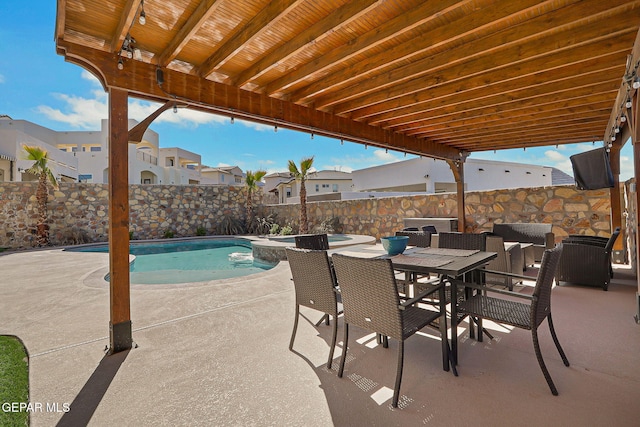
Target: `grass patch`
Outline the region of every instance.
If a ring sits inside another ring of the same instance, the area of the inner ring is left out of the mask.
[[[23,345],[17,338],[9,336],[0,336],[0,426],[28,426],[28,412],[7,412],[1,408],[4,403],[23,402],[28,402],[28,360],[26,352]]]

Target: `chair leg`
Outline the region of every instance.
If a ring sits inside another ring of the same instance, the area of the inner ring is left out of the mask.
[[[334,317],[334,322],[332,338],[331,347],[328,360],[327,367],[329,369],[331,369],[334,352],[335,347],[336,343],[337,333],[337,324],[338,322],[336,317]]]
[[[322,318],[315,324],[316,327],[320,325],[323,321],[327,324],[325,325],[329,325],[329,316],[326,314],[324,314]]]
[[[394,392],[392,402],[392,407],[397,408],[398,406],[399,395],[399,391],[401,383],[403,367],[404,345],[404,341],[400,339],[399,343],[398,356],[398,362],[396,378]]]
[[[565,366],[570,366],[570,364],[562,348],[556,335],[551,316],[551,314],[549,314],[547,318],[551,334],[557,349],[562,359]]]
[[[299,315],[299,306],[300,305],[296,304],[294,324],[292,334],[290,341],[289,350],[292,350],[293,348],[294,341],[298,325]]]
[[[342,378],[343,374],[344,368],[347,352],[348,344],[348,323],[344,322],[344,327],[343,350],[341,359],[340,366],[338,373],[338,377]]]
[[[537,330],[535,327],[532,331],[532,335],[535,353],[539,364],[544,376],[553,395],[557,396],[558,394],[557,390],[553,382],[544,362],[542,356],[540,349],[538,339]]]
[[[383,348],[388,348],[389,344],[388,343],[388,338],[385,334],[384,336],[383,334],[382,339]]]

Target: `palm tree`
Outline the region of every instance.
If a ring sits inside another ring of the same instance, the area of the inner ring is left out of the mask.
[[[34,164],[26,171],[29,173],[38,177],[38,184],[36,192],[37,209],[38,213],[37,230],[37,244],[40,246],[46,246],[49,242],[48,217],[47,213],[48,185],[49,181],[55,189],[58,187],[57,179],[48,165],[49,159],[47,151],[37,146],[23,146],[26,153],[26,160],[34,161]]]
[[[305,181],[309,172],[309,171],[313,164],[314,156],[301,159],[300,164],[300,170],[292,160],[288,160],[288,170],[295,179],[300,181],[300,189],[299,193],[300,199],[300,217],[299,234],[306,234],[308,231],[308,223],[306,203],[306,192]]]
[[[258,189],[258,184],[266,174],[266,171],[260,170],[253,172],[247,169],[245,180],[245,185],[247,190],[246,211],[246,229],[248,233],[251,229],[251,227],[253,220],[253,212],[252,199],[254,191]]]

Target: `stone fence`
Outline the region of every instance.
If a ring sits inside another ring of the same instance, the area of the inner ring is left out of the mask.
[[[467,232],[491,231],[494,223],[527,222],[552,223],[557,243],[569,234],[584,234],[608,236],[610,232],[610,201],[608,189],[602,190],[581,191],[572,186],[555,186],[534,188],[497,190],[465,193]],[[457,195],[453,193],[337,201],[307,202],[310,230],[317,229],[323,221],[327,222],[333,217],[337,218],[338,232],[371,235],[378,239],[382,236],[392,234],[403,227],[403,218],[412,217],[457,217]],[[275,214],[280,222],[293,219],[294,227],[298,224],[299,205],[271,205],[265,207],[265,213]]]
[[[467,231],[491,230],[493,222],[535,222],[552,223],[557,242],[569,234],[609,235],[610,231],[610,203],[608,190],[581,191],[572,186],[551,187],[473,192],[466,193],[466,209]],[[135,239],[163,238],[169,232],[178,237],[196,235],[199,228],[207,234],[219,234],[222,222],[243,221],[245,216],[245,188],[221,186],[130,185],[130,229]],[[457,195],[450,193],[337,201],[308,202],[308,212],[312,230],[336,217],[336,232],[370,235],[379,238],[402,228],[404,217],[457,217]],[[53,245],[106,241],[108,237],[108,188],[107,184],[61,183],[59,189],[49,191],[50,238]],[[0,247],[30,247],[35,244],[36,206],[35,193],[37,182],[0,183]],[[260,205],[260,193],[255,203],[257,215],[275,214],[279,225],[292,224],[296,230],[300,205]]]
[[[199,227],[207,234],[219,233],[219,225],[225,221],[243,221],[245,217],[245,205],[246,193],[243,187],[216,186],[140,185],[130,185],[130,229],[135,239],[152,239],[166,237],[171,233],[176,237],[196,235]],[[51,245],[61,245],[108,241],[108,184],[60,183],[58,190],[49,189],[48,203]],[[35,195],[37,182],[0,183],[0,247],[32,247],[35,243],[35,229],[37,218],[37,205]]]

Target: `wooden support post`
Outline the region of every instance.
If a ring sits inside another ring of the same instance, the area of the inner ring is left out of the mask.
[[[635,188],[635,192],[631,193],[635,195],[635,203],[636,211],[634,215],[635,219],[633,224],[627,224],[635,229],[636,247],[636,253],[631,255],[636,257],[636,273],[637,287],[636,298],[637,312],[635,317],[636,323],[640,324],[640,275],[638,270],[640,269],[640,216],[638,210],[640,207],[640,193],[638,190],[638,184],[640,181],[640,115],[639,95],[637,90],[633,95],[631,113],[628,119],[631,129],[631,141],[633,145]]]
[[[456,182],[457,194],[458,218],[458,232],[466,232],[465,200],[464,191],[464,158],[460,160],[446,160],[453,173]]]
[[[109,260],[110,282],[110,354],[130,349],[132,345],[132,331],[130,311],[129,243],[128,147],[128,92],[120,89],[110,88],[109,93],[109,167],[108,171],[109,189]]]
[[[614,187],[610,189],[611,228],[612,233],[616,228],[620,228],[621,232],[619,237],[616,241],[612,250],[612,259],[619,263],[624,263],[624,237],[626,234],[622,227],[622,207],[620,181],[620,153],[622,145],[620,144],[613,144],[610,150],[610,154],[609,158],[614,180]]]

